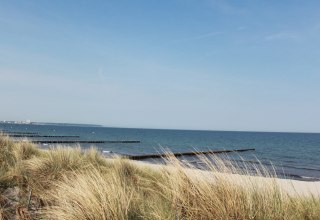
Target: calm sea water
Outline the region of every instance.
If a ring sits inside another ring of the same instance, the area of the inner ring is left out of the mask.
[[[38,125],[0,124],[0,130],[4,130],[18,132],[36,132],[42,135],[77,135],[81,137],[76,140],[138,140],[142,143],[132,144],[95,144],[96,147],[104,151],[111,151],[116,153],[137,155],[161,152],[163,148],[168,148],[173,152],[184,152],[198,150],[233,149],[250,148],[255,148],[255,151],[243,152],[238,154],[246,160],[251,161],[257,158],[264,164],[270,164],[270,160],[275,165],[278,172],[282,172],[290,178],[313,180],[320,180],[320,133],[289,133],[267,132],[243,132],[221,131],[158,130],[159,129],[136,129],[99,127]],[[35,140],[68,140],[76,138],[29,138]],[[83,148],[91,147],[87,144],[83,144]]]

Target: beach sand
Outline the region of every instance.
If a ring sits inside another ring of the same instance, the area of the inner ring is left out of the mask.
[[[206,171],[197,169],[193,169],[185,168],[186,173],[194,178],[203,180],[212,181],[217,177],[225,178],[227,180],[235,184],[245,187],[250,184],[255,185],[262,188],[268,186],[275,183],[281,190],[291,196],[312,196],[320,198],[320,181],[315,181],[315,182],[287,179],[273,178],[256,176],[252,176],[236,174],[218,173],[210,171]],[[175,168],[171,165],[152,164],[150,163],[139,161],[132,161],[142,167],[156,169],[154,170],[163,169],[174,172]]]

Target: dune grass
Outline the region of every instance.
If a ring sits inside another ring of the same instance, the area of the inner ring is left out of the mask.
[[[27,142],[16,143],[6,137],[0,137],[0,219],[131,219],[295,219],[320,219],[320,199],[310,196],[293,196],[286,193],[273,181],[275,176],[262,168],[256,169],[257,176],[269,176],[268,181],[261,177],[244,177],[240,178],[234,173],[247,174],[248,170],[239,170],[236,166],[218,158],[214,158],[215,164],[205,158],[201,158],[209,171],[200,171],[192,168],[191,164],[184,164],[172,156],[167,161],[168,166],[156,165],[150,165],[119,158],[105,159],[94,149],[83,151],[79,148],[58,147],[50,150],[42,150]]]

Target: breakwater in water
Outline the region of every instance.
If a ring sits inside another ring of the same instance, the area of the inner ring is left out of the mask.
[[[205,155],[212,154],[218,154],[242,152],[250,151],[254,151],[256,149],[252,148],[247,148],[249,149],[243,149],[225,150],[220,150],[202,151],[185,152],[171,153],[155,154],[137,155],[123,155],[129,159],[136,160],[141,160],[159,158],[164,158],[172,156],[176,157],[189,156]]]

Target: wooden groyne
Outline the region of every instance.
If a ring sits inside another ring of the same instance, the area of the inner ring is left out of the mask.
[[[107,141],[103,140],[101,141],[97,141],[79,140],[38,140],[32,140],[31,143],[40,144],[77,144],[84,143],[93,144],[110,143],[140,143],[140,141],[138,140],[123,140]]]
[[[126,155],[125,157],[129,159],[136,160],[150,159],[157,158],[163,158],[173,156],[175,157],[188,156],[204,155],[209,154],[219,154],[223,153],[240,152],[251,151],[255,151],[255,148],[249,148],[247,149],[243,149],[225,150],[221,150],[203,151],[190,152],[178,153],[174,153],[168,154],[162,153],[164,154],[157,154],[139,155]]]
[[[6,135],[38,135],[38,133],[34,132],[16,132],[4,131],[0,131],[1,132]]]

